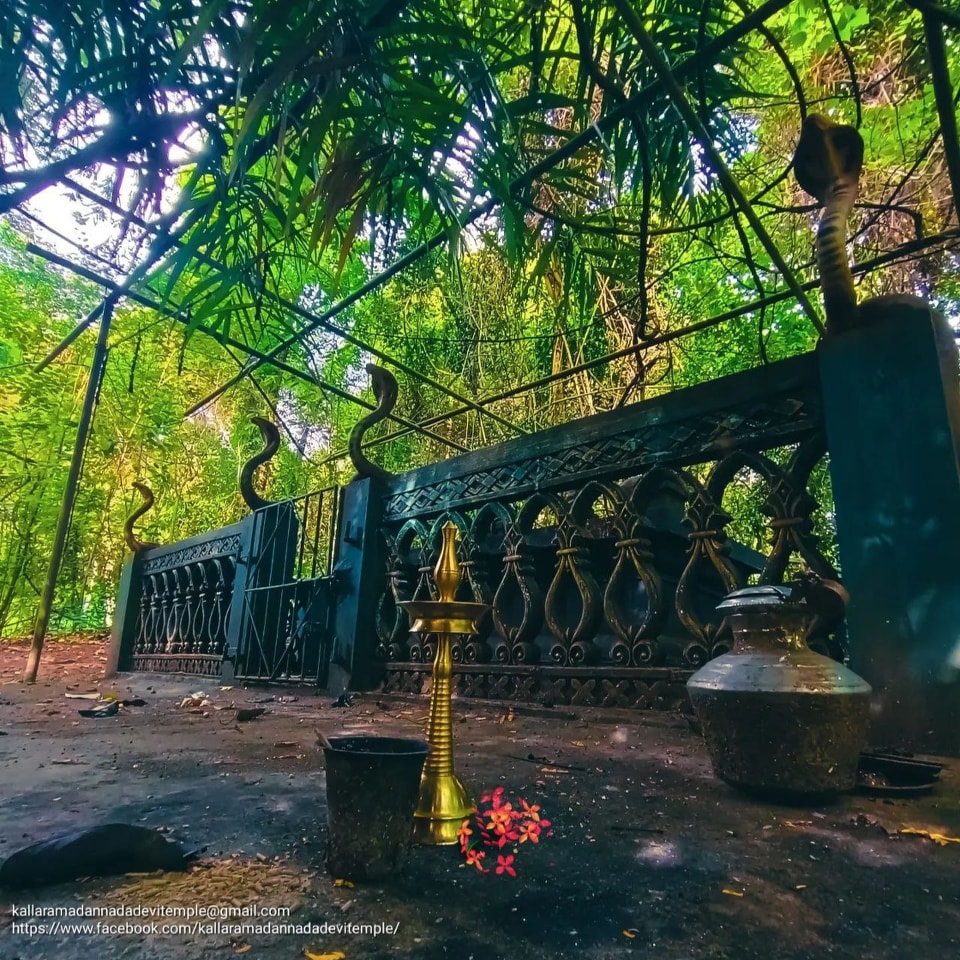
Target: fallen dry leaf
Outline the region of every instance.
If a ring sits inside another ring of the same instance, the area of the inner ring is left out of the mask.
[[[723,888],[722,893],[726,895],[743,898],[744,894],[743,892],[727,888]]]
[[[264,708],[239,708],[236,713],[236,720],[239,722],[249,722],[259,717],[268,711]]]
[[[942,846],[945,846],[950,843],[960,843],[960,838],[947,836],[943,834],[925,829],[912,827],[903,827],[898,832],[902,835],[916,835],[925,837]]]
[[[346,955],[340,951],[329,952],[320,954],[314,953],[308,950],[304,950],[304,955],[307,960],[345,960]]]

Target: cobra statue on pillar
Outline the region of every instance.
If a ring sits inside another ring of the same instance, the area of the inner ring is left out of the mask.
[[[126,520],[124,526],[124,538],[129,549],[135,554],[159,546],[159,544],[151,541],[141,541],[137,536],[134,529],[136,522],[154,506],[155,498],[152,489],[145,483],[137,481],[131,485],[141,496],[144,502]]]
[[[396,379],[388,370],[371,363],[366,365],[365,369],[371,378],[374,394],[377,401],[377,407],[358,421],[351,432],[349,440],[349,455],[357,472],[354,479],[371,477],[384,481],[394,475],[373,463],[365,455],[362,449],[363,437],[370,428],[389,417],[396,403],[398,394],[398,385]]]
[[[259,495],[253,485],[253,476],[257,469],[274,457],[280,447],[280,435],[277,426],[270,421],[260,417],[252,417],[251,422],[258,427],[264,443],[264,448],[245,463],[240,473],[239,484],[241,494],[245,502],[252,512],[270,505],[271,501],[267,500]]]
[[[814,113],[805,119],[793,161],[795,176],[800,187],[824,205],[817,230],[816,251],[826,318],[827,336],[877,322],[894,310],[903,313],[905,309],[926,316],[930,314],[930,306],[920,298],[905,294],[893,294],[872,298],[859,305],[846,250],[847,222],[857,199],[864,155],[864,142],[858,130],[852,126],[835,123],[822,115]]]

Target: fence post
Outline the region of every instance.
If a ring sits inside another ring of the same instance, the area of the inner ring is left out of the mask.
[[[382,512],[382,493],[379,482],[373,478],[364,478],[350,483],[343,489],[336,563],[334,633],[328,687],[329,692],[342,692],[347,689],[366,690],[375,687],[382,677],[382,666],[377,659],[376,607],[384,577],[380,545],[380,523]]]
[[[927,752],[960,754],[960,494],[958,455],[960,436],[960,393],[957,351],[952,332],[943,317],[909,304],[897,304],[878,322],[825,339],[818,349],[842,575],[851,596],[848,619],[851,666],[874,687],[871,739],[876,746],[894,745]]]
[[[120,671],[130,670],[132,653],[136,638],[143,584],[141,573],[141,566],[138,553],[130,553],[123,563],[111,633],[105,676],[112,677]]]
[[[242,638],[242,632],[247,629],[245,611],[245,593],[252,563],[254,562],[253,551],[254,532],[257,520],[257,513],[251,513],[240,522],[240,540],[236,556],[236,564],[230,604],[223,663],[221,669],[221,677],[224,683],[232,683]]]

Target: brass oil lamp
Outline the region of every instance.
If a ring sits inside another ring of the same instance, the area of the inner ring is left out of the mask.
[[[486,604],[455,600],[462,579],[456,552],[457,528],[452,522],[444,524],[442,548],[433,574],[439,599],[403,601],[399,604],[411,618],[413,632],[435,634],[438,640],[432,671],[431,690],[426,735],[430,751],[423,770],[417,807],[414,816],[414,838],[422,843],[436,845],[454,844],[461,824],[473,811],[473,803],[466,789],[454,772],[452,714],[452,634],[477,634],[480,620],[489,608]]]

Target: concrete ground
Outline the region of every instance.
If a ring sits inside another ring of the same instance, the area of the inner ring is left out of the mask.
[[[681,717],[648,713],[604,713],[454,704],[458,773],[477,792],[500,785],[540,805],[555,827],[551,839],[519,850],[517,878],[466,868],[456,848],[416,848],[401,875],[385,883],[338,887],[324,870],[325,810],[323,766],[314,731],[414,736],[421,732],[426,703],[367,695],[341,710],[308,690],[287,688],[221,689],[218,682],[147,674],[102,681],[103,646],[50,644],[35,687],[18,683],[27,649],[21,645],[0,646],[0,857],[37,840],[79,827],[117,821],[165,829],[204,857],[191,872],[77,881],[14,895],[0,904],[0,956],[5,960],[256,958],[279,960],[316,956],[341,960],[655,957],[671,960],[789,960],[820,957],[934,960],[960,957],[960,843],[939,844],[907,827],[960,838],[960,774],[949,766],[932,796],[892,801],[853,795],[813,807],[777,806],[746,798],[714,778],[702,742]],[[294,912],[280,920],[226,920],[225,924],[292,924],[301,932],[129,934],[15,932],[12,907],[81,905],[215,905],[287,907]],[[104,720],[80,718],[76,710],[90,705],[64,695],[95,690],[147,701]],[[262,706],[269,711],[251,722],[236,723],[237,707]],[[377,935],[350,924],[400,924],[397,933]],[[182,709],[181,700],[192,692],[204,692],[209,705]]]

